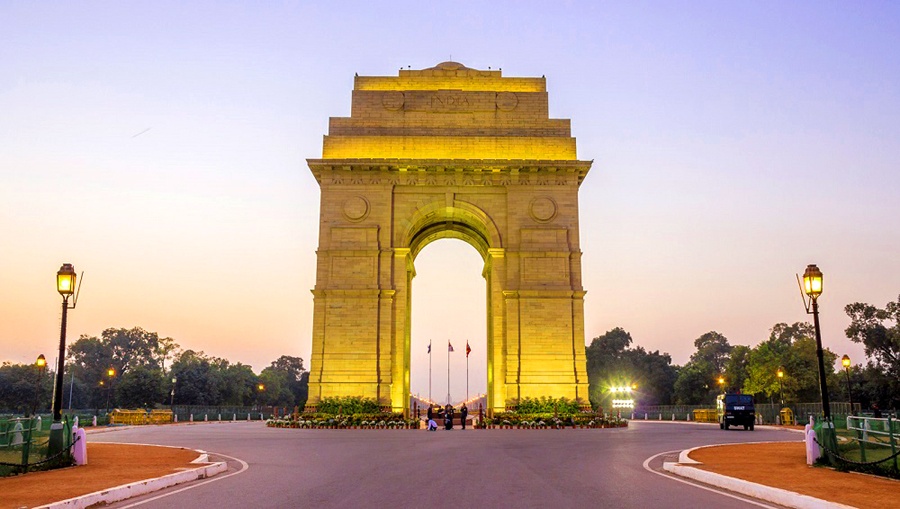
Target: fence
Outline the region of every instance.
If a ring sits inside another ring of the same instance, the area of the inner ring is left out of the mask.
[[[0,419],[0,476],[4,476],[27,471],[31,468],[44,468],[58,462],[64,464],[70,459],[70,449],[73,443],[71,427],[67,417],[63,421],[63,447],[61,452],[51,456],[49,451],[50,419],[43,420],[40,416],[31,418],[22,418]]]
[[[885,456],[886,448],[890,448],[890,456],[893,460],[894,469],[898,469],[897,448],[897,442],[900,435],[900,422],[890,417],[884,418],[847,416],[847,430],[855,435],[855,439],[858,443],[860,459],[863,463],[867,462],[867,449],[874,449],[879,452],[875,456]]]
[[[175,405],[172,409],[174,412],[173,418],[177,418],[177,422],[200,421],[265,420],[272,417],[277,411],[279,415],[292,412],[293,409],[279,409],[267,406],[261,407],[241,407],[237,406],[231,407]]]
[[[715,419],[709,420],[710,410],[715,416],[716,405],[662,405],[654,406],[638,407],[631,413],[632,419],[643,420],[697,420],[698,415],[705,422],[715,422]],[[784,406],[791,409],[797,423],[808,422],[810,416],[818,416],[822,414],[822,403],[796,403]],[[779,423],[780,411],[782,407],[778,404],[756,403],[755,408],[759,424],[770,424]],[[843,402],[831,402],[830,407],[831,413],[837,415],[851,415],[851,407],[849,403]],[[853,404],[853,410],[859,414],[860,404]],[[627,414],[623,411],[623,416]]]

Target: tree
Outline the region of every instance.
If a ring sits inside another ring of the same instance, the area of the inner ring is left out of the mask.
[[[286,388],[291,394],[291,402],[288,406],[296,405],[301,407],[305,405],[308,395],[308,371],[304,369],[303,358],[283,355],[271,363],[269,367],[263,370],[263,374],[268,370],[278,373],[282,377],[282,381]],[[287,397],[282,397],[280,401],[286,401]]]
[[[716,382],[717,377],[726,375],[726,370],[733,347],[729,343],[725,336],[715,331],[710,331],[695,339],[694,344],[697,349],[691,357],[689,362],[678,371],[678,376],[675,382],[674,394],[677,404],[690,405],[702,404],[707,405],[714,403],[715,394],[721,390]],[[735,387],[735,380],[727,379],[727,388]]]
[[[720,374],[724,373],[726,363],[733,347],[729,343],[727,338],[723,335],[715,331],[711,331],[702,335],[693,342],[697,350],[691,357],[691,361],[710,365],[714,372]]]
[[[900,379],[900,295],[897,302],[888,302],[884,309],[880,309],[868,304],[860,303],[849,304],[845,307],[845,311],[851,319],[851,323],[845,331],[848,338],[857,343],[863,343],[867,357],[871,358],[874,366],[882,370],[890,377],[894,379]]]
[[[116,390],[117,401],[122,408],[152,408],[159,404],[164,404],[167,393],[164,384],[165,380],[163,371],[161,369],[142,366],[137,366],[124,373],[118,383]]]
[[[735,345],[732,350],[728,360],[725,365],[724,375],[729,384],[734,387],[743,387],[748,377],[748,369],[750,357],[752,350],[750,347],[743,345]]]
[[[647,405],[669,404],[672,400],[672,388],[676,374],[675,367],[671,365],[671,358],[668,353],[648,352],[641,347],[630,348],[633,341],[631,335],[622,328],[617,327],[596,338],[586,349],[590,401],[594,407],[603,406],[610,407],[612,398],[609,389],[612,385],[637,384],[637,392],[632,394],[639,403]]]
[[[79,386],[91,389],[92,396],[88,402],[91,406],[98,407],[105,402],[107,388],[102,390],[99,382],[114,383],[117,389],[130,370],[140,367],[152,370],[162,370],[165,356],[171,353],[174,343],[167,337],[161,346],[157,333],[146,331],[138,326],[132,329],[110,328],[104,330],[99,338],[91,336],[83,335],[68,347],[68,356],[71,368],[79,382]],[[107,368],[114,368],[116,375],[111,381],[106,374]],[[119,396],[120,391],[116,390],[113,394],[113,399]]]
[[[10,411],[23,414],[31,414],[49,409],[52,385],[52,378],[47,370],[39,370],[36,366],[27,364],[12,364],[5,361],[0,367],[0,411]]]
[[[203,352],[196,352],[192,350],[184,350],[175,360],[172,365],[171,375],[177,377],[178,389],[176,393],[176,403],[184,405],[191,405],[212,406],[221,404],[222,398],[221,390],[223,385],[220,371]]]
[[[713,374],[708,365],[703,363],[693,362],[689,362],[678,370],[678,374],[674,386],[674,395],[675,403],[681,405],[710,405],[714,403],[714,395],[716,391],[713,381]]]

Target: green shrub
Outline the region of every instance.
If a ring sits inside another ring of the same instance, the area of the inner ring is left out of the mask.
[[[347,396],[343,397],[332,397],[322,398],[316,406],[317,413],[337,415],[339,414],[344,415],[368,413],[372,414],[376,413],[380,413],[380,404],[373,398],[368,398],[353,396]]]
[[[584,402],[576,400],[571,400],[567,398],[556,398],[546,396],[539,398],[524,398],[520,400],[512,399],[509,405],[515,407],[516,414],[536,414],[565,415],[579,413]]]

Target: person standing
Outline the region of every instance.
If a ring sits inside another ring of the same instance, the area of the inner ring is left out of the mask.
[[[434,405],[432,404],[428,406],[427,413],[427,421],[429,421],[433,420],[433,413]]]
[[[444,411],[445,425],[446,430],[453,430],[453,407],[448,403],[445,407]]]
[[[461,429],[465,430],[466,426],[466,420],[468,413],[468,409],[464,402],[460,410],[461,422]]]

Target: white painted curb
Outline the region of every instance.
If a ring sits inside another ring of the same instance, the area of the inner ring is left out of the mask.
[[[855,509],[855,507],[824,500],[778,488],[763,485],[691,467],[680,463],[693,464],[701,463],[687,457],[689,453],[702,447],[682,451],[679,457],[679,463],[669,462],[663,463],[663,468],[670,473],[729,490],[730,491],[796,509]]]
[[[161,477],[132,483],[108,489],[37,507],[36,509],[83,509],[99,504],[107,504],[143,495],[166,488],[187,482],[206,478],[227,471],[227,462],[216,462],[204,465],[200,467],[171,474]],[[204,451],[197,451],[201,455],[191,463],[204,463],[208,462],[208,454]]]

